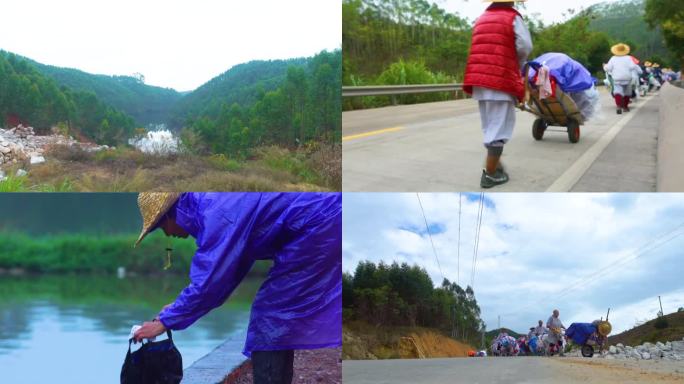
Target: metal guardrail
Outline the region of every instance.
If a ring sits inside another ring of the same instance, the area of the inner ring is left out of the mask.
[[[342,97],[376,96],[388,96],[406,94],[435,93],[438,92],[444,92],[461,91],[463,84],[420,84],[418,85],[402,85],[380,86],[342,86]]]

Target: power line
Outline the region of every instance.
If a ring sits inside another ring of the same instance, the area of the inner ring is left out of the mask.
[[[442,281],[444,281],[444,275],[442,271],[441,267],[434,244],[425,214],[418,192],[416,194],[421,210],[425,223],[426,229],[432,246],[433,252],[435,256],[440,273],[442,277]]]
[[[600,277],[614,272],[629,263],[643,256],[652,252],[670,242],[680,236],[684,235],[684,223],[682,223],[666,233],[644,243],[636,250],[632,252],[632,256],[627,257],[624,259],[610,264],[573,282],[564,288],[551,295],[549,295],[516,311],[518,313],[535,306],[538,303],[542,303],[552,297],[556,300],[566,296],[571,292],[583,285],[592,281],[596,281]],[[506,315],[511,315],[514,313],[510,313]]]
[[[479,240],[481,228],[483,209],[484,194],[482,192],[479,199],[478,214],[476,220],[476,229],[474,245],[473,252],[473,259],[471,267],[471,287],[474,291],[474,280],[476,269],[477,256],[479,245]]]
[[[457,285],[461,286],[460,285],[460,247],[461,241],[460,243],[461,227],[461,207],[462,197],[460,191],[459,194],[459,210],[458,231],[458,239],[457,260]]]

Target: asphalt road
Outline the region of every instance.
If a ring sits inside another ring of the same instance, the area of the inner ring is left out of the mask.
[[[476,101],[470,99],[426,104],[389,107],[343,113],[343,191],[437,192],[480,190],[479,182],[485,154],[482,142],[480,119]],[[495,188],[491,191],[507,191],[650,192],[656,189],[656,171],[657,135],[659,116],[657,95],[650,95],[637,103],[630,113],[617,116],[610,95],[602,89],[602,114],[597,118],[582,127],[580,143],[570,144],[565,132],[547,132],[542,141],[535,141],[530,132],[535,116],[529,113],[517,111],[514,137],[505,149],[503,160],[512,180],[507,184]]]
[[[455,384],[459,383],[478,384],[492,384],[515,383],[521,384],[554,383],[580,383],[584,384],[605,383],[675,383],[684,381],[684,365],[679,362],[629,361],[631,362],[607,361],[603,359],[515,357],[517,358],[470,358],[406,360],[343,361],[342,375],[344,384],[381,384],[388,383]]]

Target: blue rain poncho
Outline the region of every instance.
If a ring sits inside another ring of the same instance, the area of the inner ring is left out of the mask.
[[[177,223],[196,239],[197,249],[190,268],[190,284],[182,291],[173,304],[159,314],[160,321],[169,329],[178,330],[185,329],[212,309],[222,305],[245,276],[256,260],[273,259],[273,265],[253,302],[245,347],[243,353],[249,357],[252,351],[325,348],[341,346],[341,281],[341,193],[183,193],[174,207]]]

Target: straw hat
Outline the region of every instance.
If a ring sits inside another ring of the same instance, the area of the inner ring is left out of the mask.
[[[660,66],[660,64],[656,63],[655,62],[652,66],[655,68],[659,68]]]
[[[612,325],[607,321],[603,321],[599,323],[597,328],[598,332],[601,336],[607,336],[611,333],[612,329]]]
[[[142,240],[156,225],[159,221],[168,211],[178,199],[180,197],[180,193],[170,192],[144,192],[139,193],[137,201],[143,221],[143,227],[139,237],[133,246],[136,247]]]
[[[645,61],[644,66],[647,67],[651,67],[652,65],[653,64],[649,61]]]
[[[612,54],[616,56],[625,56],[629,54],[630,52],[630,47],[627,45],[623,43],[619,43],[619,44],[614,45],[611,49]]]

